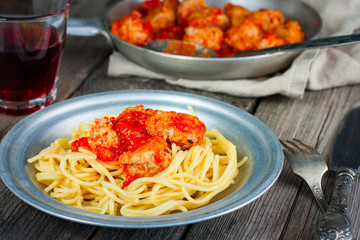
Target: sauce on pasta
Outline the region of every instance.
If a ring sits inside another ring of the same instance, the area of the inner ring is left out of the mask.
[[[207,204],[215,195],[224,190],[232,183],[238,172],[238,168],[247,161],[247,156],[237,163],[236,147],[215,130],[207,130],[204,124],[195,116],[178,112],[146,109],[142,105],[127,108],[118,115],[105,116],[91,121],[86,121],[79,124],[78,128],[73,130],[71,139],[58,139],[37,155],[29,159],[30,163],[34,162],[37,170],[36,179],[46,186],[44,190],[57,200],[74,207],[100,213],[129,216],[154,216],[182,211],[187,211]]]
[[[98,160],[116,164],[120,163],[119,167],[123,169],[123,173],[126,177],[125,187],[137,178],[144,176],[152,176],[161,171],[168,166],[171,160],[170,151],[170,144],[175,143],[185,149],[197,144],[202,140],[206,131],[205,125],[195,116],[171,111],[171,112],[149,109],[145,109],[143,105],[138,105],[135,107],[129,107],[116,117],[105,117],[95,120],[95,124],[90,128],[89,135],[74,141],[71,145],[71,150],[78,153],[80,147],[84,148],[95,153]]]

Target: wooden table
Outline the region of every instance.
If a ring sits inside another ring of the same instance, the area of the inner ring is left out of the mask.
[[[194,224],[175,227],[151,229],[116,229],[79,224],[54,217],[38,210],[18,199],[0,180],[0,239],[122,239],[127,240],[152,239],[156,240],[171,239],[310,239],[318,218],[322,214],[306,184],[299,178],[293,174],[289,164],[286,160],[283,169],[277,182],[261,197],[245,207],[226,215],[217,218]],[[307,92],[302,99],[292,99],[280,96],[273,96],[262,98],[244,98],[209,92],[189,89],[170,85],[160,80],[153,80],[136,77],[111,78],[106,75],[108,61],[108,57],[112,50],[107,46],[104,37],[85,38],[68,36],[61,68],[57,102],[70,98],[87,94],[115,90],[140,89],[157,89],[187,92],[202,95],[226,102],[245,110],[257,117],[270,127],[280,139],[298,138],[310,144],[318,149],[328,161],[331,150],[331,146],[337,126],[352,104],[360,99],[360,85],[337,88],[323,91]],[[73,0],[70,17],[88,17],[103,16],[116,1],[110,0]],[[353,225],[353,233],[354,239],[360,239],[360,185],[357,179],[353,185],[350,198],[348,202]],[[0,115],[0,139],[23,117],[16,117]],[[324,176],[323,183],[326,197],[330,198],[334,177],[334,173],[328,173]]]

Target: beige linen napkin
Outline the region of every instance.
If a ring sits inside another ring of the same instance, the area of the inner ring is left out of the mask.
[[[259,97],[280,94],[291,97],[302,97],[306,89],[313,90],[317,90],[360,83],[360,44],[356,44],[340,47],[305,51],[296,58],[287,70],[274,76],[250,79],[226,80],[196,80],[176,78],[169,76],[159,74],[146,69],[130,61],[118,52],[114,51],[109,60],[108,75],[110,76],[133,75],[155,79],[162,79],[171,84],[177,85],[185,87],[229,94],[242,97]],[[323,1],[315,0],[303,0],[319,12],[323,20],[323,28],[320,37],[324,37],[338,35],[352,34],[360,29],[360,0],[327,0]]]

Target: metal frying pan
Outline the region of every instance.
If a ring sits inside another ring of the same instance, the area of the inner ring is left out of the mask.
[[[80,36],[93,36],[101,34],[105,36],[115,49],[132,61],[142,66],[155,72],[185,79],[206,80],[233,79],[250,78],[262,76],[277,72],[289,66],[295,57],[299,55],[301,51],[276,53],[263,55],[228,58],[202,58],[181,56],[162,53],[136,46],[128,43],[120,39],[111,33],[110,28],[112,22],[117,19],[122,17],[131,12],[134,6],[141,4],[143,0],[123,0],[110,9],[110,10],[104,18],[81,19],[70,19],[68,26],[68,34]],[[302,27],[308,41],[317,37],[322,27],[322,21],[318,13],[308,5],[297,0],[232,0],[231,3],[243,6],[253,11],[263,8],[275,8],[281,10],[286,18],[298,21]],[[230,0],[207,0],[207,5],[222,7]]]

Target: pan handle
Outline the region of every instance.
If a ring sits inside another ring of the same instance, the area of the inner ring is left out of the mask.
[[[106,39],[108,44],[112,45],[111,37],[109,35],[103,23],[101,18],[97,17],[93,18],[86,19],[76,18],[69,18],[67,28],[67,33],[68,35],[79,36],[83,36],[87,37],[92,36],[103,35]]]

